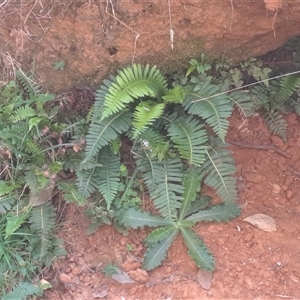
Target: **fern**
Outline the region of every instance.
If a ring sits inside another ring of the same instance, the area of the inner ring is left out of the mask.
[[[131,67],[128,67],[119,72],[114,81],[110,86],[106,95],[105,94],[104,110],[102,113],[102,119],[107,117],[118,112],[126,107],[126,105],[134,101],[134,99],[142,97],[147,96],[153,97],[158,99],[162,97],[162,95],[166,93],[166,81],[164,77],[154,65],[151,69],[149,65],[143,68],[140,64],[135,64]]]
[[[176,209],[180,208],[181,205],[180,200],[181,199],[177,194],[182,194],[183,190],[181,184],[182,178],[181,163],[179,159],[171,159],[167,160],[163,160],[160,164],[162,172],[154,179],[157,183],[156,187],[154,191],[150,192],[150,195],[153,200],[154,204],[159,211],[162,216],[168,220],[174,219],[176,215]]]
[[[221,139],[224,142],[227,132],[229,125],[228,118],[231,116],[233,104],[227,96],[226,94],[221,95],[213,97],[211,97],[219,91],[219,87],[211,83],[211,77],[207,77],[205,81],[197,82],[192,92],[188,92],[185,100],[183,104],[184,107],[189,114],[197,115],[204,119],[207,124],[212,127],[214,131]]]
[[[278,94],[278,98],[284,100],[285,100],[291,96],[296,90],[300,88],[300,77],[299,77],[295,75],[284,76],[280,81],[280,90]]]
[[[20,107],[14,112],[12,116],[12,120],[13,122],[17,122],[28,119],[28,118],[36,116],[36,113],[34,109],[29,106],[23,106],[21,107]]]
[[[200,166],[205,160],[206,155],[205,150],[205,144],[207,141],[207,134],[204,126],[191,116],[185,116],[177,119],[176,121],[172,122],[168,129],[168,133],[175,146],[178,150],[181,158],[188,160],[189,164],[194,165]]]
[[[136,107],[135,111],[133,115],[134,121],[133,120],[134,132],[133,137],[136,137],[144,131],[151,125],[153,124],[154,120],[158,119],[162,114],[164,109],[164,105],[163,103],[157,104],[152,104],[148,102],[142,102]]]
[[[34,98],[36,95],[41,93],[40,89],[36,83],[30,78],[27,76],[21,71],[17,71],[16,74],[17,81],[19,82],[22,87],[22,88],[27,94],[27,98],[30,99]]]
[[[261,115],[268,127],[271,132],[278,135],[279,136],[286,142],[287,141],[286,136],[286,122],[284,118],[282,113],[280,111],[263,109],[261,111]]]
[[[115,115],[101,121],[97,122],[91,123],[88,134],[86,138],[86,159],[81,163],[84,163],[93,157],[95,157],[100,149],[108,144],[112,141],[116,139],[121,133],[126,132],[129,128],[131,123],[130,114],[125,110]]]
[[[204,180],[204,183],[213,188],[221,198],[224,202],[234,202],[236,199],[236,179],[232,176],[236,172],[233,159],[229,150],[223,149],[213,150],[215,149],[207,150],[207,154],[208,160],[202,165],[201,170],[201,176]]]
[[[97,182],[98,190],[103,196],[106,202],[107,206],[107,210],[110,210],[111,205],[113,201],[117,194],[119,186],[120,180],[119,174],[120,174],[119,167],[120,169],[120,164],[119,157],[113,154],[108,145],[100,151],[98,158],[98,162],[102,165]]]
[[[48,250],[52,248],[52,244],[51,241],[53,236],[53,232],[55,228],[55,221],[56,215],[54,211],[54,207],[48,202],[42,205],[31,208],[29,219],[30,225],[31,230],[36,233],[37,236],[40,240],[39,248],[34,250],[39,253],[39,257],[42,258],[46,256],[48,252]]]

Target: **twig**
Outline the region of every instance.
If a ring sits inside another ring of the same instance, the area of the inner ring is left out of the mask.
[[[171,6],[170,1],[172,0],[168,0],[169,17],[170,35],[170,39],[171,47],[172,51],[174,48],[174,36],[175,34],[172,28],[172,19],[171,10]]]
[[[291,75],[297,74],[300,73],[300,71],[296,71],[292,72],[281,75],[276,76],[266,79],[254,82],[254,83],[249,84],[239,87],[235,88],[219,93],[206,97],[195,100],[190,103],[195,103],[201,101],[202,101],[216,97],[222,95],[227,94],[227,93],[243,89],[247,87],[248,87],[262,83],[266,81],[271,81],[269,80],[277,79]]]
[[[238,142],[233,141],[229,141],[229,143],[237,146],[241,148],[245,148],[261,150],[268,150],[266,151],[272,150],[283,156],[287,158],[289,158],[291,157],[282,150],[272,145],[255,145]]]

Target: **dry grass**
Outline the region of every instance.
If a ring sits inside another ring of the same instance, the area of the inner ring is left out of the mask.
[[[11,37],[15,39],[16,45],[15,56],[20,56],[24,50],[24,45],[26,40],[37,42],[41,41],[52,25],[52,17],[51,15],[54,9],[58,10],[63,14],[68,7],[72,4],[74,0],[0,0],[0,28],[8,29]]]

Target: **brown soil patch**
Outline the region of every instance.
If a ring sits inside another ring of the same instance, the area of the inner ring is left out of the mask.
[[[69,256],[54,263],[52,272],[47,275],[54,288],[46,294],[44,299],[63,300],[80,299],[84,300],[101,298],[108,299],[258,299],[300,299],[300,226],[300,125],[299,118],[292,114],[287,117],[288,127],[288,141],[286,145],[276,137],[271,135],[258,115],[244,121],[236,113],[231,119],[228,141],[232,140],[259,145],[274,145],[282,150],[289,158],[273,151],[232,147],[237,165],[238,187],[239,193],[238,202],[243,211],[239,218],[224,224],[199,224],[196,229],[215,256],[216,262],[216,269],[213,275],[213,282],[210,290],[201,289],[197,281],[197,269],[188,255],[181,239],[179,237],[172,246],[162,266],[150,272],[145,272],[140,269],[140,263],[145,249],[142,242],[148,230],[135,230],[125,237],[115,231],[112,227],[104,226],[88,237],[85,232],[88,222],[81,209],[67,205],[65,222],[62,226],[59,235],[65,239]],[[244,218],[257,213],[263,213],[275,219],[277,228],[276,232],[265,232],[243,221]],[[101,270],[110,263],[114,263],[137,279],[137,283],[121,284],[105,276]]]

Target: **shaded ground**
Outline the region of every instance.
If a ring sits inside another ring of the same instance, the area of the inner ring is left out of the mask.
[[[287,117],[288,125],[288,141],[286,145],[276,136],[271,136],[259,116],[244,120],[236,113],[231,119],[228,140],[259,145],[274,145],[283,151],[282,155],[277,152],[245,148],[232,147],[237,165],[238,187],[239,193],[238,202],[243,211],[239,218],[226,224],[199,224],[196,229],[216,258],[216,269],[213,275],[213,283],[210,290],[205,290],[199,286],[197,279],[197,269],[188,255],[181,238],[177,238],[162,266],[151,272],[143,272],[139,269],[144,250],[142,242],[148,231],[134,230],[125,238],[111,227],[105,226],[89,236],[84,233],[89,221],[84,217],[82,210],[68,204],[65,211],[65,222],[62,226],[59,234],[65,241],[70,256],[55,263],[52,272],[44,275],[53,284],[53,289],[47,293],[44,299],[62,300],[83,299],[204,299],[300,299],[300,199],[300,125],[299,118],[292,114]],[[242,220],[255,213],[263,213],[274,218],[277,226],[277,232],[265,232]],[[103,274],[103,268],[113,262],[130,274],[138,282],[129,284],[121,284]]]

